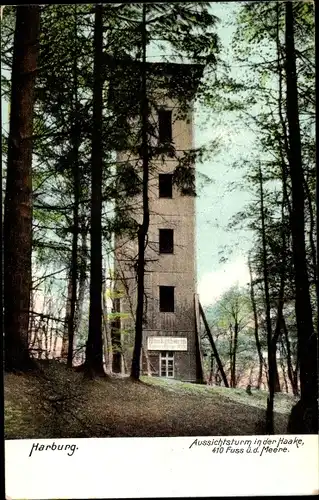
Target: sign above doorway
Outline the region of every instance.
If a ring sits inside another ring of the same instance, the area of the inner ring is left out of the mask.
[[[148,350],[171,351],[187,351],[187,338],[181,337],[172,337],[164,336],[166,337],[152,336],[148,338],[148,342],[147,346]]]

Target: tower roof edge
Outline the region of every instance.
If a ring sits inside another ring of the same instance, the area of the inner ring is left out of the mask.
[[[166,93],[168,97],[177,98],[184,95],[184,99],[191,101],[194,97],[196,93],[204,72],[205,64],[193,63],[152,62],[146,62],[145,67],[150,89],[161,89]],[[143,66],[141,62],[133,60],[129,58],[123,59],[110,58],[108,62],[111,74],[109,90],[109,99],[115,98],[115,94],[120,94],[127,97],[131,93],[135,94],[138,92],[141,70]]]

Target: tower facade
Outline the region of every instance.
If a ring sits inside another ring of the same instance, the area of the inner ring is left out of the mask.
[[[196,291],[196,260],[195,197],[191,195],[184,195],[174,183],[173,176],[178,160],[162,153],[152,161],[149,184],[149,199],[150,221],[146,251],[145,296],[142,361],[141,359],[142,373],[194,382],[198,380],[199,349],[195,324],[195,314],[194,299]],[[117,342],[123,355],[118,355],[118,371],[121,364],[121,371],[129,371],[134,342],[134,330],[137,284],[135,276],[134,259],[137,254],[137,241],[123,236],[116,239],[115,263],[116,287],[118,292],[117,309],[119,313],[118,333]],[[193,149],[193,121],[192,100],[189,101],[186,113],[181,114],[179,104],[173,99],[160,95],[156,113],[152,113],[152,119],[155,124],[156,138],[153,138],[154,146],[172,142],[177,156],[182,157]],[[132,202],[136,222],[141,222],[141,199],[138,195]],[[188,75],[194,69],[192,65],[179,65],[178,70]],[[126,162],[129,155],[125,152],[118,155],[119,162]],[[197,84],[199,79],[197,71]]]

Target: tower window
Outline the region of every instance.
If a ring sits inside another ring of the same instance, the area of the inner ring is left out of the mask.
[[[159,197],[162,198],[172,198],[172,190],[173,178],[172,174],[159,174]]]
[[[160,312],[174,312],[174,287],[172,286],[160,286]]]
[[[172,140],[172,111],[170,110],[161,109],[158,113],[159,133],[159,141],[161,144],[170,143]]]
[[[174,249],[173,233],[173,229],[159,229],[159,252],[163,254],[172,254]]]

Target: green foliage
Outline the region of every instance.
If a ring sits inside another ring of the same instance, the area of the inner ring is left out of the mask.
[[[119,319],[123,319],[123,320],[127,319],[131,319],[132,317],[133,316],[129,313],[121,312],[113,312],[107,314],[107,318],[110,322],[111,321]]]
[[[216,303],[208,308],[205,313],[211,329],[221,361],[227,374],[232,365],[234,352],[236,353],[236,363],[235,370],[238,384],[242,375],[249,373],[250,368],[256,364],[256,348],[254,335],[252,306],[248,289],[240,287],[236,285],[227,290]],[[206,355],[211,351],[210,347],[208,343],[204,341]],[[238,337],[235,342],[235,330],[237,331]],[[207,369],[210,369],[208,365]]]
[[[117,289],[118,290],[112,289],[107,289],[106,292],[106,297],[113,299],[116,299],[121,298],[125,296],[125,292],[126,291]]]

